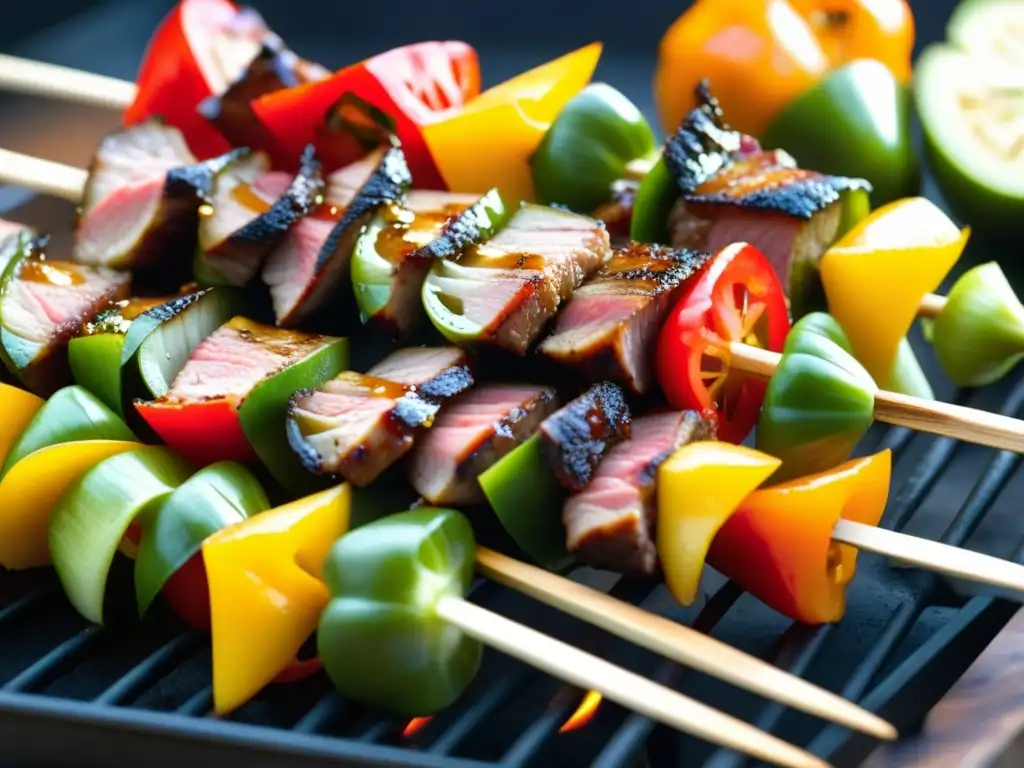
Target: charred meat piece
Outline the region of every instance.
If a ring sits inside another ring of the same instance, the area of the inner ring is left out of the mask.
[[[191,256],[196,250],[200,206],[209,201],[214,177],[247,153],[243,149],[199,163],[189,150],[180,131],[155,119],[108,134],[101,142],[91,165],[73,247],[73,259],[84,264],[133,268],[166,266],[186,270],[191,268]]]
[[[658,570],[658,559],[655,544],[657,468],[681,445],[698,440],[713,439],[714,431],[696,412],[686,411],[640,417],[632,421],[630,439],[620,443],[611,450],[597,469],[591,482],[579,493],[568,499],[563,510],[563,521],[566,527],[567,548],[587,565],[628,575],[651,576]]]
[[[409,348],[397,351],[364,374],[347,371],[320,386],[317,390],[297,393],[290,402],[287,434],[291,445],[309,471],[319,474],[339,474],[358,487],[367,485],[411,449],[418,433],[433,423],[443,403],[472,387],[473,379],[468,356],[457,347]]]
[[[294,327],[313,315],[341,283],[348,279],[350,262],[356,240],[376,212],[384,206],[400,201],[411,183],[411,176],[402,151],[397,147],[373,153],[362,160],[328,176],[326,198],[321,205],[291,228],[282,245],[268,259],[263,270],[263,279],[269,287],[278,326]]]
[[[595,471],[608,452],[631,435],[631,415],[623,390],[614,383],[602,382],[593,386],[580,396],[570,402],[544,421],[540,427],[541,449],[555,475],[563,486],[572,491],[579,491],[589,484]]]
[[[484,245],[468,249],[457,262],[445,260],[438,262],[424,286],[428,315],[445,335],[454,327],[463,339],[495,344],[523,356],[561,305],[586,279],[597,271],[610,254],[609,235],[601,223],[591,218],[555,208],[524,204],[501,231]]]
[[[235,163],[214,179],[210,210],[201,216],[199,230],[199,248],[204,268],[214,274],[206,276],[213,282],[242,286],[251,280],[267,256],[280,245],[292,227],[322,202],[325,185],[321,175],[321,167],[311,145],[303,154],[298,175],[269,171],[269,159],[265,154],[257,152]]]
[[[35,241],[23,234],[16,236],[21,244],[11,258],[0,291],[0,324],[3,328],[2,347],[4,361],[10,370],[27,388],[44,397],[72,382],[67,355],[67,344],[83,324],[115,301],[129,297],[130,275],[106,268],[68,262],[46,260],[37,253]]]
[[[609,379],[625,386],[637,393],[647,393],[653,380],[656,338],[665,316],[688,279],[709,260],[710,254],[676,250],[657,246],[633,244],[616,252],[596,276],[576,292],[558,318],[553,334],[541,343],[538,350],[548,358],[576,369],[586,381]]]
[[[220,94],[211,96],[197,106],[199,113],[212,124],[230,144],[271,150],[275,146],[272,138],[252,109],[251,102],[266,94],[325,78],[331,73],[320,65],[303,59],[287,48],[281,38],[265,29],[259,51],[235,81]],[[294,158],[288,158],[287,167],[294,167]]]
[[[410,459],[409,476],[413,488],[431,504],[469,505],[483,503],[485,499],[477,479],[479,475],[533,434],[539,426],[558,407],[554,389],[531,385],[493,384],[479,387],[467,393],[441,413],[431,429],[419,442]]]
[[[817,260],[835,239],[842,218],[842,195],[857,190],[870,191],[870,185],[864,180],[833,176],[798,168],[794,159],[783,150],[762,150],[754,140],[728,128],[723,121],[723,113],[705,84],[698,88],[698,106],[686,118],[665,149],[665,160],[682,193],[672,210],[668,224],[672,246],[715,253],[734,242],[749,242],[765,254],[785,286],[789,280],[791,263],[795,260]]]

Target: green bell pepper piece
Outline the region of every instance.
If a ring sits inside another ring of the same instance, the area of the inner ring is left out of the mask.
[[[407,210],[403,211],[404,217],[397,220],[386,211],[379,212],[370,222],[358,239],[354,248],[351,271],[354,293],[363,323],[371,323],[384,328],[396,336],[406,336],[416,328],[423,315],[422,303],[418,297],[409,293],[413,288],[417,293],[426,275],[422,270],[435,258],[457,258],[466,247],[485,242],[504,226],[510,214],[497,189],[493,189],[447,223],[448,218],[443,211],[425,214]],[[378,248],[382,235],[396,242],[388,242],[384,254]],[[434,237],[426,246],[417,246],[415,242]],[[412,256],[418,249],[426,252]]]
[[[331,680],[343,695],[367,706],[407,717],[431,715],[453,703],[476,676],[482,657],[482,646],[437,615],[434,608],[443,597],[464,597],[472,583],[475,557],[475,541],[469,521],[455,510],[423,508],[386,517],[345,534],[333,547],[324,564],[324,577],[332,598],[322,614],[317,633],[318,653]]]
[[[989,262],[970,269],[959,278],[947,294],[945,305],[931,325],[930,340],[940,363],[947,374],[958,386],[980,387],[994,383],[1011,371],[1024,357],[1024,308],[997,262]]]
[[[59,390],[47,400],[34,416],[12,447],[0,473],[0,477],[6,474],[19,460],[40,449],[57,444],[87,440],[111,440],[137,442],[137,438],[121,419],[93,394],[81,386],[71,385]]]
[[[764,146],[784,149],[791,153],[802,167],[811,168],[826,174],[866,178],[872,186],[871,201],[875,207],[917,193],[921,175],[911,137],[911,95],[883,63],[870,59],[860,59],[834,70],[782,110],[761,138]]]
[[[150,446],[112,456],[91,468],[67,489],[54,508],[49,531],[49,546],[54,567],[69,600],[83,618],[102,625],[105,587],[114,556],[132,522],[154,505],[162,505],[172,491],[186,481],[194,470],[189,464],[166,448]]]
[[[626,165],[635,160],[653,158],[656,148],[655,135],[644,115],[626,96],[607,84],[597,83],[588,86],[568,102],[547,131],[531,160],[534,187],[540,203],[559,204],[581,213],[589,213],[612,199],[613,184],[626,175]]]
[[[794,325],[783,348],[782,357],[768,384],[755,435],[757,449],[782,460],[782,464],[771,477],[774,483],[824,471],[842,463],[873,422],[874,398],[878,389],[873,379],[854,357],[848,340],[835,318],[823,313],[811,313]]]
[[[636,242],[666,244],[671,240],[668,228],[669,215],[680,193],[679,189],[663,156],[656,162],[641,183],[634,201],[631,223],[630,238]]]
[[[565,549],[565,533],[562,524],[562,508],[567,495],[566,489],[559,483],[542,453],[540,435],[534,435],[482,473],[478,481],[494,513],[518,547],[540,566],[553,571],[562,571],[574,560]]]
[[[270,503],[264,489],[248,469],[236,462],[221,462],[205,467],[172,491],[162,504],[148,506],[138,519],[142,532],[134,572],[135,590],[140,616],[144,616],[152,603],[169,579],[196,554],[207,537],[224,528],[270,508]]]

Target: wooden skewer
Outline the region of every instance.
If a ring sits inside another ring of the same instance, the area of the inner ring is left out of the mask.
[[[9,150],[0,148],[0,182],[31,189],[77,203],[82,199],[88,177],[86,170],[26,155]]]
[[[774,666],[693,629],[647,611],[598,591],[481,546],[477,551],[476,562],[478,573],[647,649],[742,688],[803,711],[886,740],[896,739],[897,732],[891,724],[851,702]]]
[[[16,92],[119,110],[127,108],[134,100],[137,90],[135,83],[38,61],[0,54],[0,87]],[[656,162],[649,158],[639,158],[627,164],[625,177],[639,182],[648,174]],[[935,317],[945,305],[945,297],[928,293],[922,300],[918,314],[922,317]]]
[[[749,724],[570,645],[458,597],[443,597],[436,606],[437,615],[476,639],[571,684],[595,691],[629,709],[684,732],[778,765],[814,768],[829,766],[826,762]]]
[[[0,86],[10,91],[56,99],[121,111],[128,107],[134,100],[137,91],[136,84],[118,79],[86,72],[72,68],[0,54]]]
[[[926,400],[883,390],[875,395],[875,416],[879,421],[977,444],[1024,454],[1024,421],[994,413],[948,403]],[[762,378],[771,378],[781,359],[781,354],[738,342],[728,344],[729,365],[737,369]]]

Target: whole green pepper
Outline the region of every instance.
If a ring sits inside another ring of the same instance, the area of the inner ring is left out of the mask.
[[[318,653],[331,680],[345,696],[370,707],[407,717],[427,716],[453,703],[476,676],[482,656],[482,647],[436,614],[435,607],[444,596],[464,597],[472,582],[476,542],[466,517],[452,510],[423,508],[386,517],[352,531],[337,541],[325,561],[323,574],[332,598],[320,619],[317,636]]]
[[[137,442],[137,438],[119,417],[89,391],[78,385],[63,387],[52,395],[37,412],[12,447],[0,473],[0,478],[22,458],[40,449],[58,444],[86,440],[112,440]]]
[[[878,389],[873,379],[854,357],[848,341],[837,321],[825,313],[810,313],[794,325],[783,349],[782,357],[769,382],[755,434],[757,449],[782,460],[782,464],[770,478],[773,483],[824,471],[843,462],[873,422],[874,398]]]
[[[643,114],[626,96],[607,84],[596,83],[588,86],[568,102],[546,133],[531,160],[534,185],[539,201],[546,204],[556,203],[581,213],[588,213],[612,199],[613,184],[626,175],[627,166],[631,161],[651,159],[656,149],[655,135]]]
[[[221,462],[205,467],[172,491],[163,503],[146,508],[137,520],[143,531],[134,568],[135,589],[140,616],[144,616],[169,579],[199,551],[204,540],[213,533],[270,508],[270,503],[262,486],[247,468],[235,462]]]

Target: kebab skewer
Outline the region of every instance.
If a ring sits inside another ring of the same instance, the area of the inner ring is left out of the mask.
[[[206,532],[216,534],[203,545],[214,607],[215,688],[219,711],[236,707],[263,685],[260,669],[276,674],[274,649],[281,645],[280,633],[296,633],[309,600],[316,604],[320,562],[333,540],[349,526],[350,487],[341,485],[268,512],[268,499],[255,479],[243,466],[223,461],[194,473],[190,465],[164,447],[142,447],[115,417],[89,394],[74,386],[42,404],[11,449],[9,476],[0,486],[0,493],[11,502],[12,482],[23,482],[34,467],[56,473],[46,494],[33,496],[29,514],[19,506],[17,520],[4,516],[3,557],[7,566],[16,547],[21,564],[43,564],[45,553],[25,537],[30,531],[51,554],[72,603],[91,620],[102,622],[103,591],[117,539],[135,515],[141,515],[143,534],[136,556],[136,589],[152,594],[154,574],[179,568],[174,559],[183,542],[182,518],[199,546]],[[812,695],[807,699],[792,698],[810,711],[832,696],[767,665],[726,647],[721,663],[731,663],[733,676],[742,669],[770,681],[793,683],[793,688]],[[839,698],[844,722],[865,728],[884,739],[893,736],[891,727]],[[571,682],[589,685],[596,683],[585,670],[592,662],[560,645],[544,649],[572,659]],[[452,619],[469,634],[491,638],[481,623],[491,621],[478,611]],[[650,616],[649,625],[672,630],[660,639],[666,647],[683,634],[681,627]],[[501,573],[506,557],[481,549],[477,559],[487,557],[491,570]],[[789,765],[792,759],[773,751],[770,744],[754,740],[755,749]],[[720,643],[695,633],[702,651],[714,656]],[[601,688],[619,690],[609,664],[598,664],[600,673],[612,672]],[[252,591],[253,584],[274,583],[277,590],[269,603],[263,590]],[[673,697],[669,702],[677,706],[673,724],[692,712]],[[461,576],[443,590],[450,599],[457,600]],[[288,558],[296,578],[288,578],[276,558]],[[593,600],[594,591],[579,586],[576,594],[585,603]],[[95,494],[103,492],[107,505],[100,515],[96,507]],[[464,551],[448,553],[463,558],[475,548],[470,536]],[[50,520],[49,504],[54,506],[48,534],[38,526]],[[260,632],[252,636],[245,627],[259,621]],[[617,608],[620,603],[604,595],[603,605]],[[298,601],[297,612],[283,606],[282,601]],[[530,647],[547,641],[530,633]],[[550,584],[561,585],[561,578],[544,573]],[[258,582],[248,580],[249,572],[264,574]],[[278,622],[259,606],[283,615]],[[647,682],[631,690],[655,691]],[[463,560],[453,570],[463,572],[467,563]],[[472,678],[475,666],[462,669]],[[512,628],[510,622],[502,621],[502,631]],[[713,724],[727,724],[711,715]],[[445,570],[450,564],[432,563]]]

